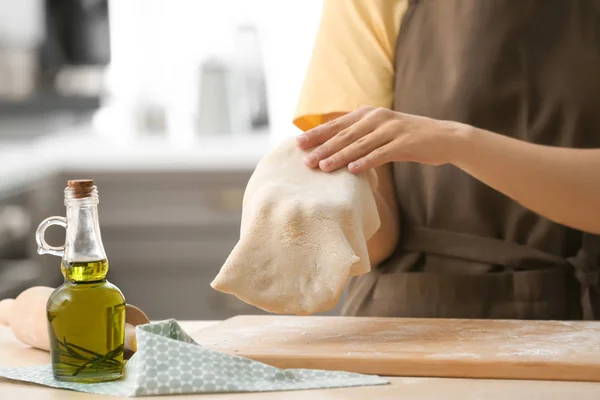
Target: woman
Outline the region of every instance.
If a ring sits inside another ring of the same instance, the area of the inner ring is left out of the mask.
[[[298,138],[299,147],[314,148],[304,162],[328,172],[346,166],[353,172],[376,167],[381,183],[376,195],[383,225],[368,244],[374,271],[351,281],[344,315],[468,318],[570,319],[600,319],[600,239],[600,211],[600,98],[600,1],[478,0],[412,1],[325,1],[321,24],[294,123],[306,132]]]

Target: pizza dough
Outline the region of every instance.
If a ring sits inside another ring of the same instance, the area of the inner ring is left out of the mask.
[[[240,239],[211,285],[214,289],[234,295],[245,302],[271,313],[304,315],[330,310],[336,306],[349,278],[371,271],[366,242],[379,229],[380,221],[373,192],[377,185],[377,174],[373,171],[355,176],[344,168],[330,174],[306,167],[302,161],[305,152],[297,147],[294,138],[286,140],[261,160],[249,181],[244,195]]]

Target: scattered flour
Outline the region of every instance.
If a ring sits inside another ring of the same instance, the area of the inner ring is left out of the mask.
[[[439,360],[450,359],[476,359],[481,358],[481,355],[479,354],[463,352],[458,352],[454,353],[437,353],[424,356],[427,359]]]
[[[261,325],[221,330],[218,337],[211,337],[199,344],[210,347],[227,348],[256,345],[268,347],[269,351],[282,354],[297,351],[296,345],[302,344],[318,352],[332,344],[339,343],[342,355],[362,357],[393,357],[399,354],[412,355],[425,360],[435,360],[477,362],[484,359],[518,363],[523,362],[568,362],[572,360],[600,365],[600,324],[565,321],[495,321],[479,325],[468,321],[458,321],[454,324],[412,326],[401,322],[376,329],[357,331],[351,323],[342,322],[334,330],[320,319],[281,319]]]
[[[400,379],[400,383],[403,384],[412,384],[425,383],[431,380],[429,379],[431,378],[427,378],[407,377],[403,377],[401,378]]]
[[[557,349],[533,348],[528,349],[523,349],[518,351],[506,352],[501,352],[496,355],[500,357],[508,356],[512,357],[527,356],[550,356],[559,355],[565,352]]]

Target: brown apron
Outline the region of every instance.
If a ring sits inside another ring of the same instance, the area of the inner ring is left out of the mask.
[[[568,228],[537,215],[451,165],[438,167],[409,163],[394,163],[394,176],[401,220],[401,243],[392,257],[370,273],[352,280],[343,315],[414,317],[550,319],[600,319],[600,237]],[[600,147],[600,0],[412,0],[403,19],[397,42],[394,110],[441,119],[458,121],[534,143],[579,148]]]

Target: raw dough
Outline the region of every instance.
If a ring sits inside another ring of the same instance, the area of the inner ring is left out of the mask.
[[[373,192],[377,185],[377,174],[373,171],[356,176],[343,168],[333,173],[327,173],[306,167],[302,161],[305,152],[299,149],[292,138],[284,141],[260,162],[249,181],[244,195],[240,239],[211,285],[214,289],[234,295],[247,303],[272,313],[305,315],[329,310],[335,307],[349,278],[371,271],[366,242],[379,229],[380,221]]]

